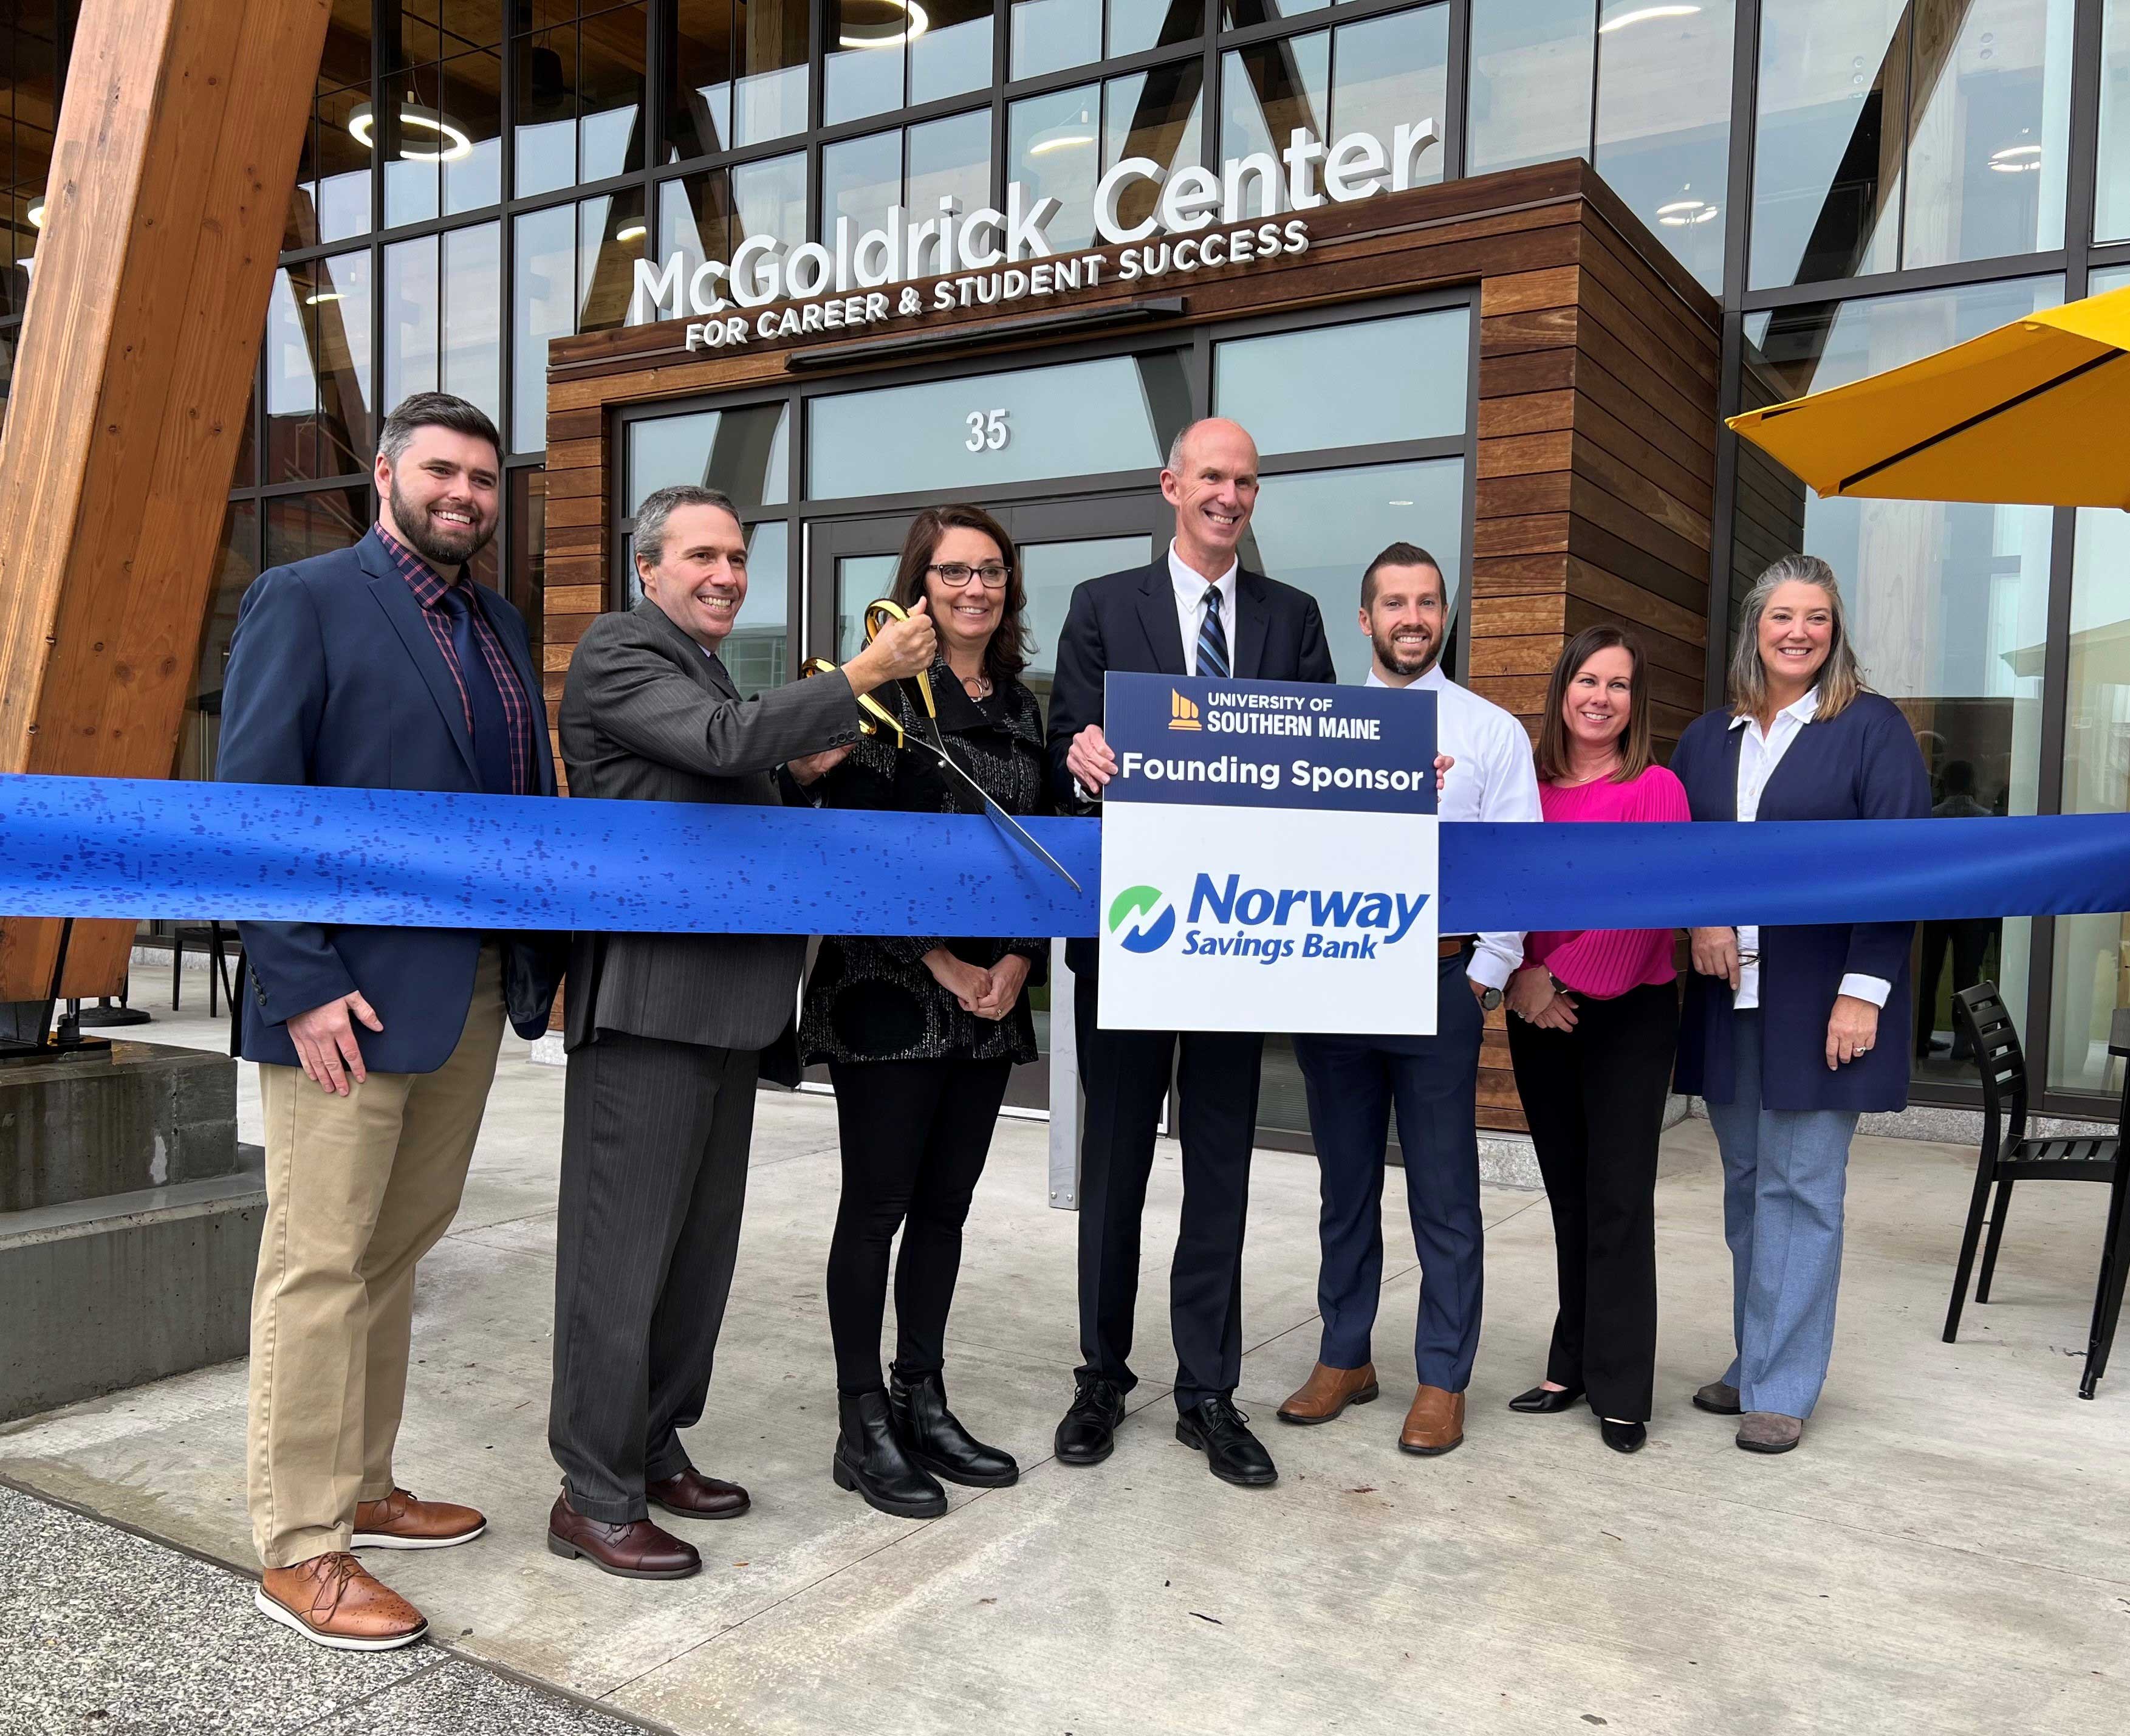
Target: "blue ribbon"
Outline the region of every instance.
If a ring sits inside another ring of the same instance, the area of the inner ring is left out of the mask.
[[[1078,935],[1096,933],[1100,825],[1087,820],[1034,820],[1030,828],[1087,888],[1078,896],[983,818],[113,779],[0,777],[0,913],[13,916],[308,921],[324,924],[601,930]],[[1734,825],[1445,825],[1440,829],[1441,930],[1666,927],[1717,923],[1813,924],[2130,910],[2130,815]]]

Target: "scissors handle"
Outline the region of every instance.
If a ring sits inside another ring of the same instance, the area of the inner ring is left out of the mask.
[[[874,641],[881,626],[890,620],[909,619],[908,611],[890,599],[875,599],[867,605],[863,616],[865,637],[868,645]],[[914,679],[921,698],[924,715],[936,724],[938,711],[927,672],[919,672]]]
[[[888,739],[898,748],[906,745],[905,733],[900,721],[870,694],[857,696],[857,702],[862,714],[858,726],[861,734],[873,737],[885,733]],[[838,672],[838,666],[824,658],[809,658],[801,667],[801,678]]]

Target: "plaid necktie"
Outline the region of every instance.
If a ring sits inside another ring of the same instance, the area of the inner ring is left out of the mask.
[[[1204,618],[1197,639],[1195,674],[1201,677],[1225,677],[1230,675],[1228,643],[1221,613],[1220,595],[1217,585],[1209,584],[1203,600]]]

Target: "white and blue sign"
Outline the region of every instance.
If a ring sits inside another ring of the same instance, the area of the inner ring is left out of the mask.
[[[1438,924],[1435,696],[1426,691],[1114,674],[1106,677],[1104,730],[1119,769],[1103,792],[1099,1016],[1110,1028],[1432,1035]]]

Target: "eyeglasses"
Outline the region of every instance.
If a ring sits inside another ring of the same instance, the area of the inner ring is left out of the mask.
[[[933,563],[927,567],[928,572],[937,575],[948,587],[959,587],[967,584],[972,574],[979,579],[985,588],[993,590],[1003,589],[1010,576],[1011,569],[999,562],[988,562],[975,567],[962,562]]]

